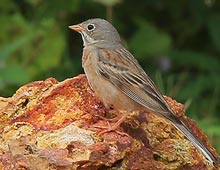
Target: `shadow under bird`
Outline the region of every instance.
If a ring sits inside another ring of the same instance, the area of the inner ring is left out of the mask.
[[[113,105],[115,109],[130,111],[145,109],[154,113],[166,119],[175,127],[184,134],[185,137],[192,142],[194,146],[198,148],[209,162],[214,164],[217,169],[218,163],[218,158],[215,157],[212,152],[207,149],[204,145],[191,131],[184,122],[183,122],[175,115],[163,96],[148,75],[147,75],[138,62],[128,50],[123,46],[119,35],[116,29],[112,25],[112,24],[105,20],[96,18],[97,19],[90,19],[77,25],[68,26],[70,28],[80,33],[82,37],[84,45],[83,51],[82,62],[83,67],[89,83],[97,96],[102,100],[105,105]],[[115,130],[126,117],[125,113],[114,127]]]

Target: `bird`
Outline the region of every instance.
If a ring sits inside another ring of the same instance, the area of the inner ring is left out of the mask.
[[[215,166],[218,166],[218,159],[214,155],[193,133],[188,127],[173,111],[165,99],[160,91],[135,58],[123,45],[122,41],[118,32],[110,22],[100,18],[92,18],[78,24],[69,26],[69,28],[81,34],[83,41],[83,46],[82,65],[90,86],[103,103],[107,106],[112,106],[116,109],[130,111],[140,110],[144,109],[164,118],[182,133],[204,156],[207,160]],[[114,126],[115,127],[111,129],[115,129],[123,122],[127,115],[125,113]]]

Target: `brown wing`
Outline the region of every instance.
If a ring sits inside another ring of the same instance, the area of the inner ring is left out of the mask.
[[[157,113],[166,113],[172,112],[170,108],[161,94],[152,81],[146,74],[138,63],[136,59],[125,49],[118,49],[109,51],[101,50],[98,52],[99,56],[98,64],[98,68],[97,72],[103,76],[122,91],[129,97],[138,103],[150,110]]]

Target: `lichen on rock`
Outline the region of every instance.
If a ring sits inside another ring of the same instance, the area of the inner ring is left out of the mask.
[[[101,128],[111,126],[112,123],[110,119],[120,115],[121,111],[108,108],[105,108],[101,101],[94,94],[89,86],[85,75],[79,75],[79,76],[59,82],[52,77],[44,81],[38,81],[30,83],[18,89],[16,93],[10,98],[0,98],[0,169],[40,169],[45,170],[49,169],[102,170],[128,169],[133,170],[147,170],[151,169],[156,170],[171,170],[178,169],[197,170],[214,169],[212,165],[208,164],[203,155],[176,129],[169,123],[162,118],[143,110],[130,113],[127,118],[116,131],[100,134]],[[189,127],[200,140],[217,156],[216,152],[209,142],[208,139],[195,122],[184,115],[184,106],[168,97],[165,98],[174,111]]]

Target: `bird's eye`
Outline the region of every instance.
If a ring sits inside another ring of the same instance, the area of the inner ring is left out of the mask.
[[[95,29],[95,25],[93,24],[88,24],[87,27],[88,32],[89,31],[93,31]]]

